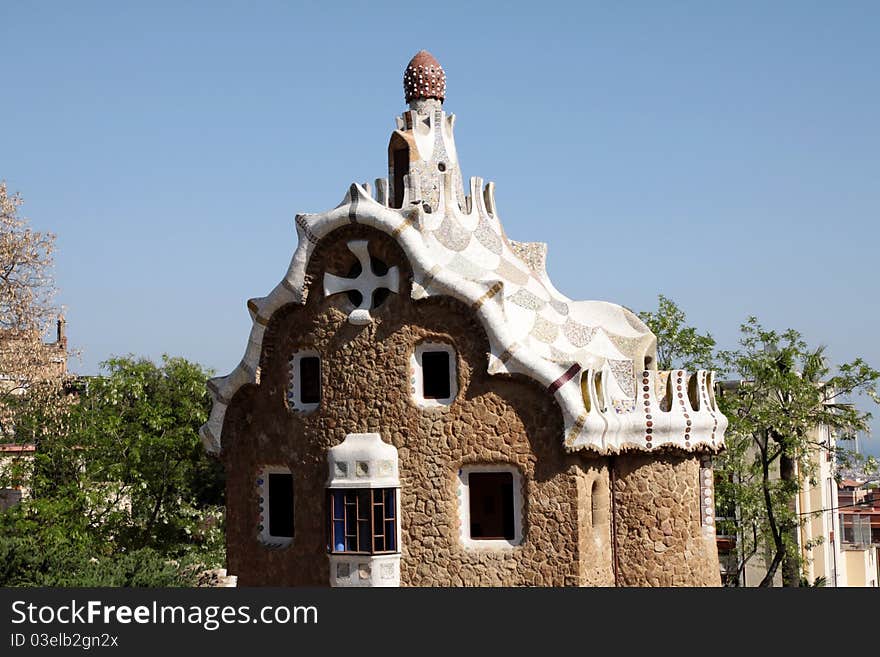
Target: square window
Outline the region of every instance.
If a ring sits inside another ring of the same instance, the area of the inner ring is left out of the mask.
[[[20,503],[22,499],[22,490],[11,488],[0,488],[0,511],[12,508]]]
[[[462,542],[467,547],[482,547],[505,548],[516,546],[522,542],[522,504],[521,474],[514,465],[486,465],[482,466],[466,466],[459,473],[460,490],[459,495],[461,531]]]

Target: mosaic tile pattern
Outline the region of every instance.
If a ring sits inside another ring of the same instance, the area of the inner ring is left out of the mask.
[[[413,57],[405,70],[403,82],[406,101],[410,102],[417,99],[434,98],[443,101],[446,94],[446,75],[441,65],[428,51],[422,50]]]
[[[503,244],[501,238],[492,224],[483,217],[481,217],[474,232],[474,236],[482,246],[495,255],[500,255],[503,250]]]
[[[582,325],[569,319],[563,324],[563,331],[567,339],[576,347],[582,347],[588,344],[592,338],[595,329],[588,327]]]
[[[540,316],[536,316],[534,325],[530,334],[542,342],[549,344],[554,342],[559,332],[559,327]]]
[[[466,278],[477,281],[484,272],[479,266],[464,258],[460,254],[456,254],[453,258],[447,265],[448,269],[457,273]]]
[[[504,279],[509,281],[515,285],[525,285],[529,280],[529,274],[516,266],[502,256],[501,260],[494,271]]]
[[[445,217],[439,229],[433,232],[434,237],[447,249],[458,252],[462,251],[467,247],[471,240],[471,234],[464,229],[452,218]]]
[[[530,310],[537,311],[545,306],[546,302],[524,288],[522,288],[508,298],[509,301],[522,307]]]
[[[511,250],[534,272],[538,273],[545,271],[546,254],[547,248],[546,244],[539,242],[521,242],[510,240]]]
[[[569,309],[568,304],[556,299],[551,298],[549,302],[552,308],[559,314],[566,317],[569,313]]]
[[[623,361],[613,360],[608,362],[610,368],[622,390],[632,398],[635,394],[635,374],[631,361]]]
[[[428,63],[428,69],[407,72],[413,103],[397,126],[418,151],[410,164],[408,207],[395,209],[373,199],[362,185],[351,185],[343,202],[335,209],[321,214],[296,216],[300,242],[286,279],[267,297],[261,298],[255,317],[266,319],[283,304],[305,299],[305,266],[317,243],[346,220],[374,227],[393,236],[403,248],[413,269],[413,299],[439,294],[454,296],[476,312],[490,338],[489,370],[493,373],[521,373],[547,386],[560,381],[554,394],[563,412],[566,427],[565,444],[573,449],[589,448],[604,452],[620,449],[651,449],[656,431],[654,413],[671,413],[675,418],[664,420],[663,442],[694,450],[699,443],[721,448],[726,419],[718,412],[691,411],[679,395],[682,375],[673,372],[672,392],[662,406],[656,401],[665,395],[660,373],[644,376],[645,382],[640,388],[633,372],[655,348],[653,334],[630,310],[607,302],[570,300],[553,289],[546,275],[546,245],[536,242],[516,242],[506,238],[496,209],[493,185],[472,177],[468,197],[462,184],[452,132],[453,121],[439,105],[445,92],[445,77]],[[245,358],[231,376],[215,379],[211,390],[216,404],[202,435],[210,449],[219,449],[224,408],[241,384],[253,381],[264,327],[255,325]],[[607,372],[604,381],[609,417],[597,418],[588,412],[576,380],[559,377],[573,365]],[[641,387],[659,386],[654,401],[642,399]],[[614,446],[615,433],[628,438]],[[648,418],[641,418],[643,400]],[[704,376],[700,379],[701,391],[706,385]],[[699,425],[692,424],[699,412]],[[694,439],[694,426],[701,435]]]
[[[550,357],[554,362],[561,363],[568,363],[572,362],[572,357],[569,353],[561,351],[557,348],[550,346]]]

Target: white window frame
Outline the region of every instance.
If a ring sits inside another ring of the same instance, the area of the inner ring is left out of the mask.
[[[457,352],[451,344],[440,342],[424,342],[416,346],[411,358],[411,392],[417,405],[424,407],[443,407],[451,405],[455,400],[458,394],[458,363]],[[423,397],[424,377],[422,362],[422,357],[425,352],[438,352],[436,351],[446,352],[449,356],[450,367],[448,371],[450,396],[446,398],[427,398]]]
[[[459,471],[459,489],[458,494],[459,502],[460,536],[463,547],[470,548],[510,549],[521,545],[523,541],[523,521],[522,474],[518,467],[508,464],[464,465]],[[470,493],[469,478],[472,473],[511,473],[513,478],[514,539],[473,539],[470,535]]]
[[[289,370],[287,394],[286,395],[289,406],[298,411],[305,413],[311,413],[318,409],[323,398],[323,392],[321,385],[323,366],[322,360],[319,353],[314,350],[301,350],[293,353],[289,360]],[[300,363],[302,359],[309,357],[318,357],[319,401],[312,403],[306,403],[302,401],[300,382]]]
[[[257,484],[258,502],[262,528],[259,532],[259,540],[265,547],[279,549],[287,547],[293,542],[293,537],[274,536],[270,534],[269,527],[270,508],[269,489],[269,474],[281,474],[292,475],[290,468],[284,466],[268,465],[262,467],[257,474],[257,481],[262,483]],[[295,481],[291,481],[294,487],[293,496],[293,533],[296,534],[296,519],[295,506],[296,502]]]

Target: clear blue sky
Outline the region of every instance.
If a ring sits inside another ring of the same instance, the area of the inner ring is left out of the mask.
[[[496,181],[498,209],[511,238],[549,243],[549,272],[560,290],[575,298],[608,299],[638,310],[654,307],[658,292],[677,300],[694,324],[732,347],[741,322],[752,313],[772,328],[799,328],[812,344],[826,343],[835,362],[861,356],[880,366],[877,256],[880,213],[880,43],[878,2],[653,2],[491,3],[147,2],[6,2],[0,4],[0,62],[2,69],[0,177],[26,198],[24,211],[36,227],[58,233],[57,278],[73,345],[84,350],[78,372],[96,373],[99,362],[115,354],[182,355],[226,374],[241,358],[249,328],[245,299],[266,294],[282,278],[295,246],[294,213],[321,211],[337,205],[349,184],[386,175],[386,147],[394,116],[404,109],[401,80],[408,58],[424,47],[436,55],[448,73],[447,111],[457,113],[457,145],[465,174]]]

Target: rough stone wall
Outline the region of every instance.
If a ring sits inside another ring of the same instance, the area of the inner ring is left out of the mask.
[[[611,533],[611,504],[609,472],[606,459],[585,457],[577,476],[577,495],[580,569],[583,585],[594,586],[610,586],[614,585]]]
[[[486,371],[487,337],[471,309],[447,297],[414,302],[410,299],[410,270],[402,251],[388,236],[355,224],[335,231],[318,246],[310,262],[306,281],[310,291],[305,306],[291,305],[278,310],[267,327],[258,384],[241,387],[230,404],[225,418],[223,456],[227,472],[227,557],[229,574],[237,575],[239,585],[327,585],[326,451],[352,432],[376,432],[399,449],[401,489],[401,585],[613,585],[609,551],[587,526],[583,508],[594,478],[608,479],[603,460],[565,454],[561,446],[562,420],[557,404],[545,389],[525,377],[489,376]],[[523,478],[523,544],[499,550],[464,549],[459,540],[458,471],[464,464],[516,464]],[[323,271],[346,276],[355,259],[344,242],[369,236],[371,255],[401,268],[402,288],[371,313],[376,320],[368,326],[353,326],[345,320],[351,305],[343,294],[324,299],[320,291]],[[289,548],[267,550],[258,540],[257,474],[263,465],[287,465],[294,475],[295,538]],[[452,343],[458,354],[458,398],[450,407],[421,408],[411,399],[409,365],[415,345],[427,340]],[[320,409],[308,415],[288,409],[286,401],[289,356],[299,349],[314,349],[321,354],[322,399]]]
[[[624,586],[720,586],[720,572],[714,532],[701,528],[699,475],[700,463],[699,454],[688,455],[666,452],[653,454],[627,454],[614,458],[614,519],[617,542],[618,584]]]

